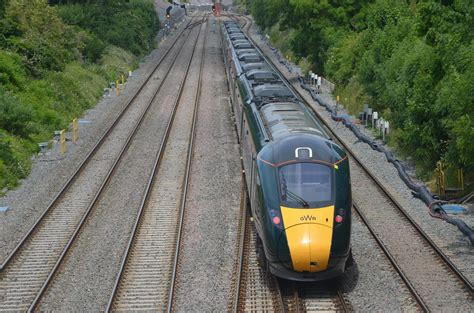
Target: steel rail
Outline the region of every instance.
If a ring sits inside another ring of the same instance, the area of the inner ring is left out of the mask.
[[[183,230],[185,217],[185,210],[188,191],[190,174],[191,172],[192,161],[194,146],[198,112],[202,89],[202,82],[203,70],[205,62],[205,55],[208,31],[206,27],[206,34],[205,32],[202,51],[198,82],[194,106],[192,127],[187,157],[185,178],[183,183],[184,189],[182,193],[180,208],[179,224],[178,229],[177,239],[175,247],[175,255],[173,265],[173,269],[168,299],[167,312],[171,312],[173,308],[175,287],[177,275],[178,263]]]
[[[103,193],[116,170],[125,153],[128,149],[139,128],[142,124],[154,101],[161,90],[167,78],[172,71],[174,65],[179,57],[179,52],[174,57],[174,58],[172,63],[159,85],[153,96],[140,116],[139,120],[135,125],[132,131],[127,138],[125,145],[122,148],[112,167],[107,174],[103,182],[86,211],[69,240],[48,276],[37,295],[33,301],[28,311],[33,311],[39,303],[41,299],[63,261],[66,255],[69,251],[74,241],[77,237],[91,212]],[[181,48],[182,49],[187,40],[185,39]],[[186,39],[190,35],[189,31]]]
[[[395,259],[383,242],[372,227],[365,215],[361,210],[359,210],[358,206],[354,201],[353,206],[355,210],[371,234],[390,262],[413,296],[425,313],[430,311],[424,301],[421,297],[417,292],[412,284],[401,268],[397,263]]]
[[[105,140],[116,126],[148,83],[168,55],[175,46],[180,37],[180,35],[184,33],[184,28],[175,38],[173,42],[167,51],[160,59],[133,97],[128,102],[110,127],[106,131],[97,142],[92,149],[86,156],[85,158],[56,195],[44,211],[21,240],[19,242],[2,263],[0,267],[0,272],[2,272],[6,266],[11,260],[13,257],[24,244],[40,223],[58,201],[79,175],[95,154],[102,145]]]
[[[299,291],[296,285],[297,284],[293,282],[291,285],[291,286],[294,302],[296,312],[300,312],[301,308],[300,300]]]
[[[345,312],[352,312],[352,311],[347,303],[343,293],[340,287],[332,282],[330,282],[323,284],[318,284],[314,289],[311,284],[285,281],[278,279],[279,283],[279,290],[286,290],[286,296],[284,297],[284,312],[304,312],[308,310],[312,311],[316,308],[317,311],[325,311],[323,312],[334,310]],[[312,296],[308,297],[306,294],[309,290]],[[328,304],[327,300],[331,300],[332,304]]]
[[[336,287],[336,289],[337,295],[339,299],[342,306],[343,312],[347,312],[345,313],[351,312],[351,311],[349,307],[346,302],[344,295],[340,287]]]
[[[473,292],[473,284],[469,280],[452,262],[449,258],[433,241],[419,225],[408,213],[403,207],[390,193],[383,185],[378,178],[373,175],[372,173],[352,151],[348,147],[344,142],[343,144],[345,149],[349,151],[352,158],[376,184],[377,186],[384,194],[395,206],[399,210],[397,211],[403,215],[416,230],[418,233],[428,244],[436,253],[436,254],[448,267],[458,278],[471,293]],[[340,138],[336,138],[341,142],[342,142]]]
[[[331,127],[309,103],[304,98],[301,92],[296,89],[292,84],[287,81],[285,77],[273,62],[267,57],[265,55],[252,38],[247,34],[249,39],[260,52],[262,55],[269,63],[285,80],[287,84],[300,98],[303,102],[307,104],[310,109],[318,116],[320,120],[336,139],[351,156],[351,157],[365,172],[376,184],[377,186],[394,205],[402,215],[416,230],[420,236],[435,252],[443,262],[455,275],[472,294],[473,290],[473,285],[467,278],[440,249],[407,212],[403,207],[391,194],[384,186],[372,173],[355,154],[339,135],[332,131]]]
[[[151,190],[155,182],[156,177],[159,170],[164,153],[173,124],[174,120],[184,89],[185,84],[193,58],[195,49],[197,45],[197,41],[199,37],[201,29],[200,29],[195,41],[192,55],[189,60],[185,74],[180,84],[178,93],[179,94],[175,101],[173,108],[173,112],[167,123],[165,135],[161,142],[152,171],[150,175],[143,199],[140,205],[138,214],[133,227],[132,234],[130,238],[124,255],[121,264],[114,286],[111,296],[107,305],[106,312],[110,312],[112,309],[113,303],[119,289],[122,278],[126,267],[126,263],[132,250],[134,241],[135,241],[142,218],[144,212],[148,203],[149,198],[151,194]]]
[[[246,227],[248,215],[247,198],[247,193],[246,191],[244,174],[242,171],[241,180],[242,178],[241,195],[241,199],[240,206],[241,216],[239,222],[239,245],[238,258],[237,269],[236,271],[237,275],[235,285],[235,292],[233,298],[233,302],[232,311],[235,313],[239,312],[239,307],[241,287],[243,270],[244,258],[244,254],[245,250],[244,248],[247,230]],[[242,157],[241,162],[242,164]]]

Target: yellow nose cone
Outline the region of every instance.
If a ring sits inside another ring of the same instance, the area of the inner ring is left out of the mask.
[[[293,267],[295,271],[315,272],[322,271],[327,269],[332,241],[334,206],[315,209],[302,209],[281,207],[282,215]]]

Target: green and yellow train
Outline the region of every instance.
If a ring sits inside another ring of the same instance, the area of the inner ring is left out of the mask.
[[[314,281],[332,278],[342,274],[351,260],[351,210],[352,206],[349,165],[347,156],[343,149],[333,142],[314,114],[297,96],[234,22],[225,22],[222,28],[224,36],[224,51],[232,95],[232,100],[241,147],[253,219],[261,244],[264,263],[272,274],[287,279],[299,281]]]

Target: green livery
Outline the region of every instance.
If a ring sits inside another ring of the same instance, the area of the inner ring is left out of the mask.
[[[300,281],[313,281],[331,278],[343,274],[350,259],[351,210],[352,206],[349,163],[346,153],[333,142],[315,115],[297,96],[234,22],[226,22],[222,28],[224,40],[224,53],[233,106],[240,143],[254,223],[260,239],[266,265],[274,275],[288,279]]]

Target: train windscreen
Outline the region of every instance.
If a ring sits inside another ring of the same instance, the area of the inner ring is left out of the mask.
[[[334,203],[333,179],[332,169],[326,165],[315,163],[294,163],[279,167],[280,192],[282,204],[288,207],[302,208],[300,207],[314,208],[327,206]]]

